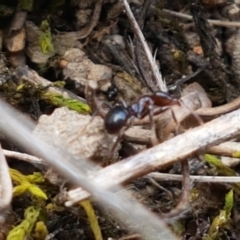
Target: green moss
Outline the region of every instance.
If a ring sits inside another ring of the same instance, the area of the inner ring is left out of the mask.
[[[39,42],[41,49],[44,54],[47,54],[51,52],[54,52],[54,47],[52,41],[51,29],[49,24],[47,20],[43,20],[45,21],[42,21],[40,28],[42,30],[42,34],[41,34]]]
[[[74,110],[78,112],[79,113],[86,114],[91,112],[90,108],[87,104],[74,99],[68,98],[63,98],[63,96],[59,94],[45,93],[42,94],[42,99],[43,99],[56,106],[65,106],[72,110]]]
[[[20,8],[25,11],[29,11],[29,12],[33,10],[34,0],[20,0],[19,5]]]

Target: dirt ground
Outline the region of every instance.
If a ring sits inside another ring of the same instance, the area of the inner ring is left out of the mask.
[[[239,218],[239,203],[240,186],[237,177],[239,173],[239,129],[234,130],[230,122],[224,118],[240,108],[239,88],[240,82],[240,1],[200,0],[157,0],[77,0],[25,1],[1,0],[0,5],[0,99],[19,111],[18,120],[26,117],[34,122],[33,135],[42,139],[58,149],[66,151],[76,159],[80,157],[92,161],[99,169],[100,174],[116,172],[115,177],[117,183],[124,185],[124,194],[138,201],[163,220],[177,239],[240,239]],[[97,239],[117,239],[126,240],[141,239],[140,234],[118,220],[108,207],[101,207],[94,198],[68,207],[64,206],[69,200],[68,193],[77,187],[33,153],[30,148],[24,148],[17,139],[10,140],[0,128],[0,138],[9,171],[0,166],[0,192],[14,192],[6,208],[4,201],[4,194],[0,195],[0,239]],[[162,152],[162,159],[157,161],[156,152],[158,145]],[[12,179],[11,189],[5,190],[5,180]],[[191,135],[191,131],[199,130],[202,135]],[[218,131],[207,126],[220,127]],[[135,163],[128,168],[127,162]]]

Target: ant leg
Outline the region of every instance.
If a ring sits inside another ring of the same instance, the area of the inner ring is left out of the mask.
[[[171,107],[171,112],[173,119],[176,124],[176,129],[177,133],[180,125],[180,122],[178,121],[174,112],[172,108]]]
[[[154,121],[153,122],[154,110],[154,106],[152,103],[149,107],[149,113],[150,127],[151,131],[153,129]]]
[[[185,104],[184,103],[182,100],[179,100],[182,106],[184,106],[188,111],[189,109],[189,111],[194,118],[196,119],[199,124],[199,125],[203,125],[204,123],[200,116],[197,114]]]
[[[125,108],[127,108],[127,104],[122,97],[119,97],[119,99],[122,103]]]
[[[159,119],[157,119],[155,129],[155,134],[159,144],[167,139],[168,139],[169,135],[175,131],[178,130],[181,125],[176,116],[174,111],[173,111],[172,107],[166,106],[164,107],[163,107],[156,112],[154,112],[154,115],[156,115],[156,113],[160,114],[160,113],[168,110],[167,114],[162,118],[161,119],[161,115]]]
[[[117,146],[117,145],[120,141],[120,140],[122,137],[125,131],[125,128],[121,129],[121,130],[118,135],[116,140],[112,148],[111,149],[109,156],[109,159],[107,160],[111,160],[113,156],[113,154]]]
[[[134,119],[134,117],[131,117],[127,126],[123,127],[120,131],[116,140],[111,150],[111,152],[109,158],[110,159],[111,159],[114,152],[117,146],[117,145],[122,137],[123,137],[125,131],[132,126],[132,123]]]
[[[89,124],[88,122],[84,128],[83,127],[82,133],[84,133],[89,125],[90,125],[96,116],[99,115],[103,118],[104,118],[104,116],[101,110],[100,110],[104,105],[110,108],[111,110],[112,106],[106,102],[101,102],[101,104],[99,104],[98,103],[97,108],[92,115],[92,117],[90,121],[89,120]]]
[[[188,159],[187,159],[181,162],[181,171],[183,176],[182,179],[182,193],[179,201],[175,208],[173,208],[170,212],[161,214],[161,217],[168,219],[176,217],[179,217],[180,214],[184,214],[188,209],[187,210],[188,206],[191,187],[190,172],[189,166]],[[176,129],[174,134],[177,135],[181,132],[177,131]],[[176,118],[175,119],[177,122]]]
[[[179,214],[184,214],[187,210],[189,199],[190,192],[191,188],[190,174],[188,160],[186,160],[181,162],[182,173],[183,177],[182,184],[182,194],[180,199],[176,207],[169,212],[160,214],[160,216],[167,219],[171,218],[178,217],[181,215]]]

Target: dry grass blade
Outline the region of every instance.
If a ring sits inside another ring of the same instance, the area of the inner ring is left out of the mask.
[[[217,26],[228,27],[240,27],[240,23],[238,22],[223,21],[219,20],[213,20],[209,19],[208,22],[213,25]],[[174,16],[185,19],[189,20],[193,20],[192,16],[191,16],[187,14],[182,13],[173,11],[167,9],[163,9],[163,11]]]
[[[158,84],[159,89],[162,91],[167,91],[166,86],[163,81],[162,77],[151,53],[146,41],[140,28],[131,10],[127,0],[122,0],[123,5],[130,22],[134,31],[137,36],[139,41],[140,41],[145,52],[147,58],[151,67],[152,72],[155,79]]]
[[[8,209],[11,203],[12,197],[12,183],[8,168],[8,166],[5,158],[3,154],[3,151],[0,145],[0,224],[3,220],[4,222],[4,214]]]
[[[138,201],[129,200],[125,197],[121,195],[116,195],[114,191],[122,191],[121,187],[116,185],[113,191],[106,190],[105,186],[89,180],[89,174],[92,175],[96,170],[96,166],[84,159],[75,159],[69,154],[64,151],[60,145],[58,150],[50,146],[38,138],[33,136],[31,132],[26,126],[31,125],[27,119],[23,122],[15,119],[15,117],[18,113],[9,106],[0,101],[0,108],[4,110],[4,115],[2,115],[0,123],[0,130],[9,137],[12,138],[29,151],[33,152],[54,167],[54,169],[64,176],[70,181],[76,185],[81,186],[89,192],[103,205],[107,206],[115,215],[119,219],[128,227],[141,234],[144,239],[152,240],[159,239],[166,239],[175,240],[176,238],[170,231],[161,219],[137,202]],[[148,219],[148,224],[142,220],[144,219]],[[132,212],[133,210],[135,214],[128,214]],[[108,181],[112,181],[109,177]]]

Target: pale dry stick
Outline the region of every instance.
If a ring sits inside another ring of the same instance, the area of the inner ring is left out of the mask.
[[[190,175],[190,180],[196,182],[204,182],[223,183],[240,183],[240,176],[227,177],[223,176],[196,176]],[[144,176],[144,178],[152,178],[159,181],[182,181],[182,175],[174,174],[161,173],[157,172],[153,172]]]
[[[188,157],[200,151],[202,151],[209,147],[219,144],[235,137],[240,134],[240,124],[239,120],[240,114],[240,110],[235,111],[227,114],[186,132],[162,143],[152,148],[146,150],[134,156],[118,162],[98,171],[97,173],[92,175],[92,181],[108,188],[112,188],[116,184],[123,184],[158,169],[164,168],[180,161],[184,160]],[[83,199],[87,198],[91,195],[82,189],[78,189],[69,192],[69,201],[65,204],[69,206]]]
[[[142,127],[138,126],[134,126],[130,128],[124,133],[124,138],[126,141],[138,144],[151,145],[155,135],[153,131],[148,129],[143,129]]]
[[[30,163],[37,164],[44,164],[44,161],[41,159],[35,156],[24,153],[22,153],[14,151],[7,150],[3,149],[3,154],[7,157],[15,158],[16,159],[25,161]]]
[[[235,22],[216,20],[210,20],[212,19],[208,20],[209,23],[216,26],[227,27],[238,27],[239,29],[240,25],[240,22]],[[163,11],[173,16],[181,18],[188,20],[193,20],[192,16],[187,14],[182,13],[173,11],[172,10],[164,9],[163,10]]]
[[[127,141],[138,144],[147,145],[151,145],[155,139],[155,136],[152,130],[142,129],[138,127],[132,127],[125,132],[124,137]],[[215,146],[206,149],[207,154],[208,153],[213,154],[221,156],[227,156],[232,157],[234,153],[236,153],[240,151],[240,143],[238,142],[225,142]]]
[[[217,107],[205,108],[201,108],[196,111],[196,112],[200,117],[205,118],[214,118],[220,115],[225,114],[232,111],[237,109],[240,108],[240,97],[238,97],[232,101],[228,103]]]
[[[151,52],[149,48],[141,30],[132,12],[127,0],[122,0],[122,3],[128,17],[131,25],[138,39],[141,43],[147,58],[152,71],[153,75],[155,79],[158,84],[159,89],[166,92],[167,90],[166,86],[163,81],[162,76],[160,72],[156,63],[155,62]]]
[[[225,156],[233,157],[233,153],[234,154],[240,151],[240,142],[225,142],[220,144],[216,146],[214,146],[212,147],[207,149],[206,152],[212,154],[218,155]]]
[[[142,237],[138,234],[134,233],[120,238],[118,239],[120,240],[132,240],[139,239]]]
[[[5,219],[4,215],[9,208],[11,203],[12,198],[12,194],[13,190],[11,178],[9,172],[8,166],[2,150],[1,145],[0,146],[0,224],[4,222],[5,220]]]
[[[16,118],[19,113],[9,105],[1,101],[0,102],[0,107],[4,112],[1,117],[0,124],[0,131],[8,137],[13,139],[21,146],[36,154],[43,159],[54,168],[54,170],[61,174],[74,184],[82,187],[93,194],[99,204],[105,205],[112,213],[117,218],[126,226],[141,235],[143,239],[153,240],[158,239],[164,239],[175,240],[177,239],[171,232],[163,221],[159,217],[152,213],[146,208],[140,204],[134,199],[129,199],[121,194],[116,195],[114,191],[120,191],[124,190],[118,185],[115,185],[114,190],[110,191],[100,184],[90,181],[89,175],[93,174],[96,170],[96,166],[88,160],[82,159],[76,159],[62,148],[61,142],[59,139],[59,148],[53,147],[40,139],[34,136],[28,126],[33,125],[26,119],[23,121]],[[143,219],[148,219],[147,225]],[[111,182],[111,178],[107,179]],[[135,214],[128,214],[132,212]]]

